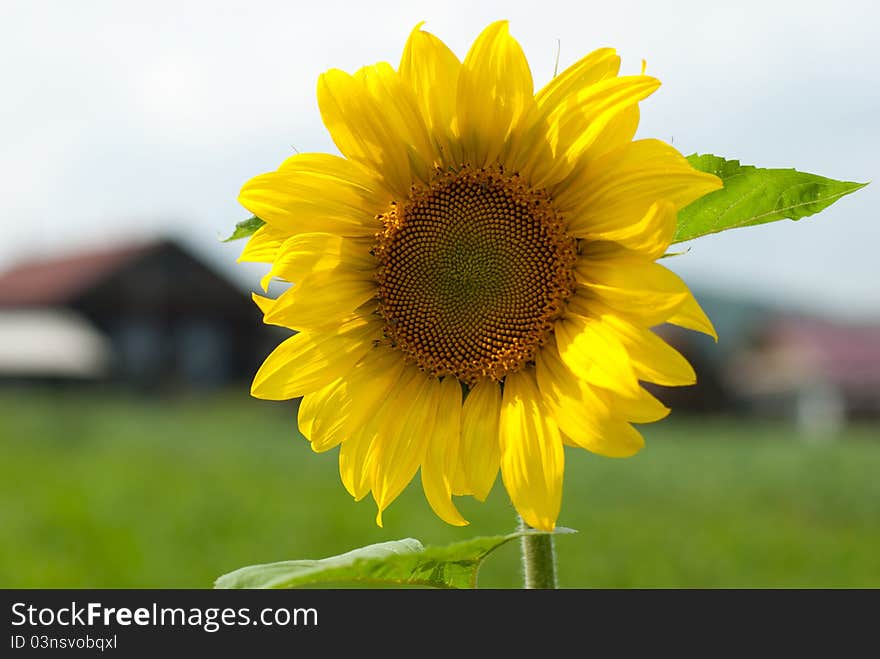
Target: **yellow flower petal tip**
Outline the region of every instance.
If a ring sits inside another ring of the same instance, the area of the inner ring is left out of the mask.
[[[721,186],[718,178],[695,171],[675,148],[658,140],[635,140],[640,102],[657,89],[660,80],[644,75],[619,76],[620,57],[609,47],[588,54],[535,92],[530,66],[504,20],[485,27],[462,60],[419,22],[410,33],[398,70],[384,62],[350,73],[332,68],[317,79],[317,100],[323,122],[342,155],[299,154],[244,184],[238,200],[267,223],[251,237],[239,260],[272,264],[262,282],[294,282],[277,299],[253,294],[266,322],[296,331],[270,354],[253,379],[252,395],[273,400],[302,397],[298,422],[317,453],[339,447],[340,477],[356,501],[373,492],[380,527],[384,511],[419,472],[430,508],[449,525],[466,525],[451,496],[468,494],[484,501],[499,475],[521,518],[534,528],[553,531],[562,503],[565,445],[612,457],[634,456],[645,442],[631,424],[658,421],[670,411],[641,387],[642,382],[681,385],[694,381],[688,361],[650,330],[668,322],[717,337],[711,322],[680,279],[655,262],[670,247],[678,208]]]
[[[255,303],[260,310],[264,315],[268,314],[275,303],[274,299],[263,296],[256,293],[252,293],[252,298]]]

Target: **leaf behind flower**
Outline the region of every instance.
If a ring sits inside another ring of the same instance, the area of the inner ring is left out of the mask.
[[[228,242],[249,237],[264,225],[264,221],[257,217],[252,217],[237,223],[231,235],[221,241],[223,242]]]
[[[720,176],[724,184],[723,189],[712,192],[691,203],[679,212],[677,228],[673,242],[681,242],[730,229],[762,224],[784,219],[796,220],[818,213],[842,197],[864,187],[867,183],[840,181],[791,169],[769,169],[740,164],[739,160],[729,160],[710,154],[694,154],[686,158],[695,169]]]

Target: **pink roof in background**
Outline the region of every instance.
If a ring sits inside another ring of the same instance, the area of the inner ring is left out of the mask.
[[[880,325],[852,325],[812,318],[781,318],[771,322],[761,335],[765,344],[801,351],[804,360],[809,360],[811,366],[828,379],[844,387],[863,388],[867,386],[880,387]]]

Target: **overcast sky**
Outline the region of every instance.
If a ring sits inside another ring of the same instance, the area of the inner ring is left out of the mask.
[[[336,151],[320,120],[315,99],[316,76],[331,66],[351,71],[382,59],[397,64],[407,34],[419,20],[461,55],[486,23],[504,17],[529,58],[537,87],[552,76],[558,38],[562,67],[599,46],[617,47],[628,73],[638,72],[642,57],[664,86],[643,104],[639,136],[671,140],[683,153],[710,152],[761,166],[795,167],[839,179],[876,182],[814,218],[730,232],[694,242],[690,253],[667,262],[694,287],[754,295],[802,307],[880,318],[880,194],[878,121],[880,117],[880,74],[876,43],[880,12],[872,2],[671,2],[552,2],[407,1],[403,2],[183,2],[54,2],[1,0],[0,5],[0,177],[3,193],[0,269],[22,258],[160,234],[173,234],[245,284],[257,284],[258,270],[233,265],[242,244],[220,245],[217,239],[248,214],[235,201],[241,185],[251,176],[273,169],[294,150]]]

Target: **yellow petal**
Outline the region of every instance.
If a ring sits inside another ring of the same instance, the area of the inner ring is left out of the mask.
[[[604,400],[596,396],[586,382],[576,378],[561,360],[555,345],[547,344],[536,354],[536,380],[541,394],[551,410],[561,431],[573,434],[586,431],[590,434],[598,434],[601,420],[609,418],[611,414]]]
[[[604,318],[607,323],[615,328],[629,356],[633,369],[640,379],[663,385],[672,386],[690,385],[696,383],[696,374],[686,358],[650,330],[636,326],[618,317],[610,315]]]
[[[419,114],[413,92],[386,62],[361,68],[354,76],[333,68],[319,78],[317,96],[322,119],[337,146],[343,154],[381,176],[389,190],[398,198],[405,198],[414,180],[426,178],[433,160],[433,151],[424,122]]]
[[[667,322],[705,333],[718,340],[713,325],[695,299],[684,281],[677,275],[660,264],[647,261],[639,255],[610,243],[600,242],[588,243],[575,266],[575,275],[579,285],[569,305],[575,313],[582,315],[592,315],[591,311],[584,311],[596,305],[591,299],[598,301],[613,309],[614,313],[637,324],[649,326]]]
[[[629,225],[623,225],[605,231],[592,233],[588,238],[592,241],[609,241],[614,242],[653,261],[663,256],[672,241],[677,225],[677,211],[675,205],[667,201],[660,200],[651,205],[639,221]]]
[[[547,188],[555,197],[558,193],[555,183],[571,172],[575,164],[589,162],[605,152],[609,147],[628,143],[632,135],[626,136],[626,129],[631,126],[633,115],[624,113],[655,91],[661,83],[656,79],[648,76],[625,76],[607,79],[585,88],[569,96],[564,103],[553,108],[547,119],[549,141],[556,156],[552,167],[535,173],[534,185]],[[612,133],[606,132],[613,125]],[[624,121],[618,120],[623,113]]]
[[[536,374],[539,391],[546,402],[561,432],[568,438],[570,444],[607,457],[628,457],[639,451],[644,446],[641,437],[625,420],[614,414],[624,411],[613,408],[612,399],[603,391],[599,391],[576,378],[561,360],[555,346],[548,344],[536,355]]]
[[[456,109],[455,104],[456,100],[454,92],[457,88],[461,63],[448,47],[438,38],[432,34],[421,30],[421,23],[411,33],[404,49],[399,68],[399,75],[413,91],[417,105],[440,157],[438,164],[445,167],[460,164],[462,157],[460,146],[453,132]]]
[[[258,398],[276,400],[295,398],[316,390],[343,376],[372,346],[372,341],[381,336],[381,324],[361,319],[354,319],[344,323],[333,332],[310,333],[301,332],[281,343],[266,359],[254,377],[251,394]]]
[[[717,343],[718,338],[717,333],[711,321],[707,316],[696,300],[693,295],[689,295],[678,309],[675,314],[667,319],[669,323],[704,333],[714,338]]]
[[[589,312],[598,307],[608,308],[618,315],[643,326],[654,326],[666,322],[683,303],[689,293],[661,294],[654,291],[627,287],[615,287],[599,284],[577,286],[574,296],[569,300],[569,309],[574,313],[588,317],[595,314]]]
[[[633,394],[625,396],[619,393],[596,387],[592,387],[593,392],[604,401],[608,409],[613,411],[615,416],[635,423],[651,423],[662,419],[669,415],[670,409],[648,391],[641,387]]]
[[[640,140],[611,151],[591,162],[566,182],[566,187],[555,190],[556,205],[570,216],[568,231],[577,237],[590,238],[606,232],[620,231],[639,222],[656,201],[665,200],[673,204],[676,210],[709,192],[723,187],[718,177],[694,170],[684,157],[672,147],[658,140]]]
[[[567,175],[575,164],[562,158],[567,147],[559,148],[555,113],[561,107],[570,107],[584,89],[599,82],[616,76],[619,68],[620,59],[612,48],[603,48],[589,54],[554,78],[536,94],[534,112],[524,117],[511,139],[510,152],[505,158],[504,167],[520,173],[533,183],[551,187],[553,183]],[[599,139],[614,145],[631,140],[638,123],[638,109],[635,105],[635,112],[622,111],[627,115],[624,120],[615,119],[611,121]],[[586,130],[589,119],[586,112],[582,131]]]
[[[260,295],[256,293],[252,293],[252,299],[264,315],[268,314],[274,306],[276,302],[276,299]]]
[[[429,182],[432,175],[432,167],[438,160],[438,155],[431,140],[426,124],[419,110],[414,91],[389,64],[382,62],[370,67],[364,67],[361,71],[368,94],[380,104],[387,123],[398,140],[403,140],[405,151],[413,178],[425,183]]]
[[[370,351],[359,363],[357,363],[346,376],[346,380],[351,398],[349,421],[353,426],[361,426],[369,418],[392,393],[404,372],[406,365],[399,351],[381,345]]]
[[[335,269],[366,272],[378,268],[378,261],[369,253],[374,241],[370,239],[345,238],[337,235],[325,233],[304,233],[288,238],[277,251],[271,270],[261,282],[265,291],[271,278],[276,278],[290,282],[298,282],[312,272]]]
[[[458,478],[453,480],[453,493],[458,494],[473,494],[479,501],[484,501],[494,485],[499,467],[500,452],[498,434],[501,400],[501,390],[498,384],[488,379],[483,379],[471,388],[463,404],[460,454]]]
[[[376,283],[371,272],[361,271],[330,270],[314,272],[308,275],[281,295],[264,318],[264,322],[297,329],[316,329],[338,324],[340,319],[349,315],[376,295]]]
[[[462,404],[461,386],[456,378],[448,375],[440,384],[436,429],[428,441],[428,445],[421,468],[421,478],[426,497],[431,507],[440,518],[452,525],[463,526],[468,524],[452,502],[452,476],[458,468]]]
[[[407,366],[400,358],[399,352],[379,345],[364,358],[348,381],[352,396],[348,424],[351,430],[350,436],[341,444],[339,460],[340,473],[344,486],[357,501],[363,498],[370,490],[373,484],[375,449],[374,444],[398,422],[401,407],[406,403],[405,393],[409,384],[421,375],[418,370]]]
[[[500,438],[502,479],[516,509],[526,523],[540,530],[551,531],[555,526],[561,503],[564,463],[563,444],[557,427],[543,404],[532,368],[506,376],[500,418]]]
[[[334,179],[338,178],[347,182],[351,185],[360,188],[365,195],[376,203],[383,204],[388,196],[388,190],[382,187],[382,179],[374,172],[354,162],[335,155],[319,152],[306,152],[293,155],[284,160],[277,170],[281,174],[292,175],[304,173],[321,174]]]
[[[652,78],[640,76],[611,78],[568,95],[561,105],[542,107],[527,138],[522,138],[522,144],[515,145],[526,155],[519,154],[517,163],[533,185],[546,188],[552,196],[557,197],[572,185],[580,187],[584,170],[588,169],[591,161],[607,151],[630,142],[638,125],[639,116],[637,102],[652,92],[659,83]]]
[[[339,468],[341,480],[345,488],[355,500],[360,500],[369,493],[370,487],[369,471],[366,459],[373,440],[375,436],[375,429],[372,425],[358,429],[350,438],[344,440],[340,447],[339,456]]]
[[[581,315],[592,315],[589,311],[597,306],[590,300],[596,300],[613,309],[615,313],[644,326],[653,326],[667,321],[692,296],[686,284],[676,275],[661,265],[647,260],[634,253],[618,248],[614,243],[589,243],[577,260],[575,271],[578,287],[568,306],[572,311]]]
[[[507,21],[498,21],[485,28],[475,41],[462,64],[458,81],[457,100],[458,129],[466,161],[479,168],[495,161],[501,152],[506,139],[524,112],[534,104],[532,76],[526,59],[518,43],[509,35]]]
[[[576,429],[573,435],[564,434],[564,439],[571,445],[586,449],[595,454],[613,458],[620,458],[631,457],[644,448],[644,439],[640,432],[629,423],[615,418],[604,419],[597,433],[591,432],[591,428],[587,427]]]
[[[314,452],[323,452],[339,444],[344,438],[343,434],[347,419],[350,400],[344,378],[340,378],[320,389],[304,395],[300,403],[298,413],[298,426],[302,435],[309,440]]]
[[[600,318],[585,318],[572,313],[557,322],[555,328],[556,342],[559,353],[566,366],[578,377],[596,385],[627,395],[636,392],[639,386],[627,352],[617,335],[616,330]]]
[[[638,128],[640,120],[640,112],[639,105],[634,103],[630,105],[621,104],[612,111],[604,115],[605,126],[585,151],[569,150],[568,159],[575,162],[574,177],[578,168],[587,166],[590,160],[600,157],[604,154],[632,142]]]
[[[339,451],[339,472],[346,489],[355,499],[360,500],[369,492],[373,482],[372,478],[373,470],[370,460],[370,449],[381,428],[387,425],[388,419],[398,415],[400,393],[405,383],[416,374],[402,359],[398,351],[380,345],[369,352],[346,376],[347,392],[350,396],[344,428],[339,429],[345,435]],[[333,410],[328,409],[326,414],[333,415]],[[326,441],[331,441],[332,437],[328,436]]]
[[[424,458],[428,442],[434,431],[440,392],[440,384],[438,380],[411,367],[414,376],[401,386],[394,414],[380,427],[368,453],[367,462],[372,471],[372,494],[378,509],[376,521],[381,528],[383,512],[411,481]]]
[[[262,225],[248,240],[241,254],[238,259],[239,262],[272,262],[282,245],[289,237],[289,233],[273,227],[269,225]]]
[[[299,409],[298,422],[300,431],[311,443],[314,452],[325,452],[352,436],[369,421],[370,417],[374,415],[399,379],[405,365],[399,354],[379,345],[370,351],[340,379],[319,390],[303,396]]]
[[[387,205],[388,199],[375,180],[366,175],[360,167],[341,158],[327,154],[301,154],[287,160],[278,171],[256,176],[244,185],[239,196],[239,201],[244,207],[276,229],[289,235],[306,232],[327,232],[347,236],[372,236],[379,227],[375,218]]]
[[[571,96],[578,93],[582,89],[605,79],[617,76],[621,60],[613,48],[602,48],[591,52],[556,76],[536,94],[536,102],[540,108],[548,107],[553,108],[564,103]]]

